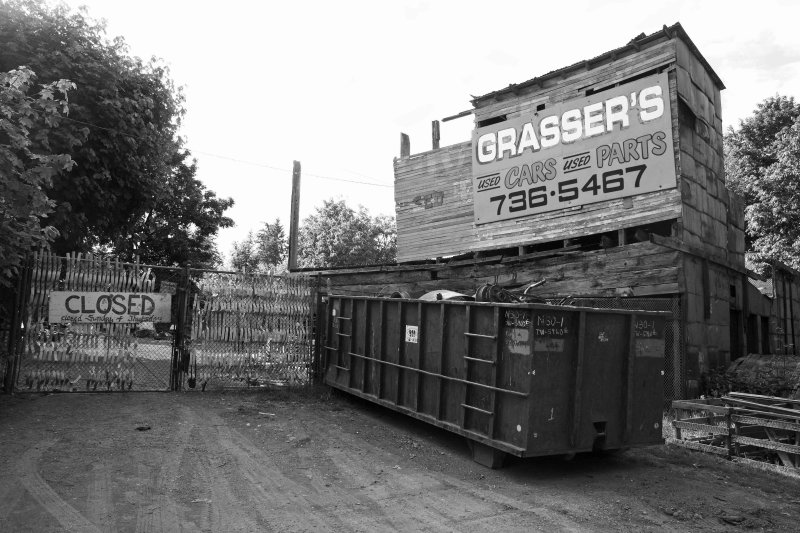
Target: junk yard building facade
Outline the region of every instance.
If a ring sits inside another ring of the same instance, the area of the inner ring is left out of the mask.
[[[778,265],[769,284],[745,267],[744,205],[725,186],[720,92],[725,86],[679,23],[648,35],[642,34],[614,51],[472,99],[473,109],[457,116],[473,115],[475,124],[471,141],[439,148],[439,122],[433,124],[433,150],[412,155],[408,136],[401,135],[401,155],[394,162],[398,265],[326,272],[332,291],[388,296],[392,294],[416,298],[430,291],[494,294],[516,289],[549,301],[579,305],[674,311],[675,318],[668,345],[665,392],[673,398],[699,394],[704,373],[747,353],[794,353],[798,291],[792,270]],[[753,284],[772,286],[767,297]]]

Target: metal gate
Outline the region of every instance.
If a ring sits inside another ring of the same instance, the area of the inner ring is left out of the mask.
[[[153,267],[134,263],[124,263],[81,254],[71,254],[63,257],[45,253],[36,253],[21,272],[13,314],[6,369],[6,385],[24,391],[149,391],[170,389],[173,353],[172,323],[156,325],[152,323],[131,324],[102,322],[59,324],[48,322],[48,303],[52,291],[150,293],[158,291],[161,280],[157,280]],[[178,275],[179,269],[159,269]]]
[[[313,357],[312,310],[317,297],[313,281],[307,277],[254,276],[184,268],[125,263],[87,255],[71,254],[64,257],[38,252],[27,262],[6,306],[1,349],[4,390],[31,391],[93,392],[154,391],[295,385],[310,383]],[[48,322],[48,304],[52,291],[146,293],[167,293],[172,304],[169,322],[112,323],[104,322],[59,324]]]
[[[306,385],[311,382],[314,368],[313,311],[316,306],[317,291],[314,279],[307,276],[228,273],[213,271],[193,271],[191,290],[187,308],[187,323],[186,356],[181,383],[184,388],[199,390]]]

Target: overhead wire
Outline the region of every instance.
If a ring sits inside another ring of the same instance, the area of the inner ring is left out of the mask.
[[[193,154],[199,154],[249,165],[278,171],[291,173],[292,170],[271,165],[264,163],[246,160],[200,150],[188,150]],[[305,177],[312,177],[320,179],[352,183],[357,184],[390,188],[394,185],[329,176],[306,172],[302,174]],[[139,140],[146,141],[143,137],[103,126],[76,119],[66,116],[62,116],[63,119],[79,124],[123,135]]]

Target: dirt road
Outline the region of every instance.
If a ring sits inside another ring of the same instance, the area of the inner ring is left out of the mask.
[[[377,407],[327,392],[300,395],[274,392],[261,394],[139,393],[31,395],[0,399],[0,531],[56,532],[299,531],[728,531],[737,530],[796,531],[800,518],[800,485],[797,481],[742,468],[718,459],[662,445],[607,457],[579,456],[570,462],[557,458],[511,461],[503,470],[493,471],[471,462],[465,443],[458,437]]]

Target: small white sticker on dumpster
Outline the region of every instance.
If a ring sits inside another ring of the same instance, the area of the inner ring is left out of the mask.
[[[418,343],[418,326],[406,325],[406,334],[405,341],[411,343]]]

